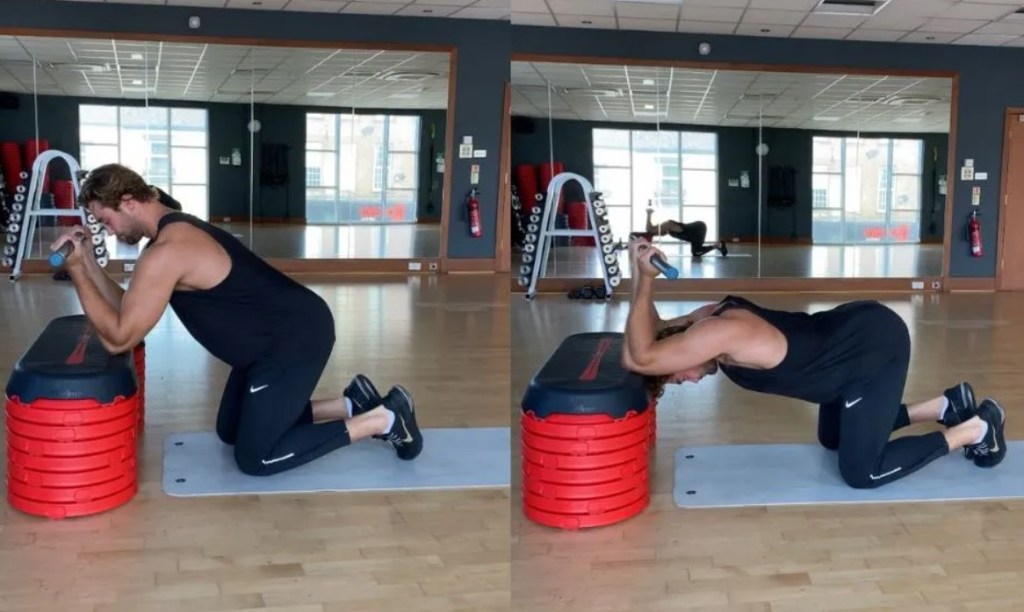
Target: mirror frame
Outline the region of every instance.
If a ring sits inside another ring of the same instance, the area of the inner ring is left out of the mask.
[[[440,52],[449,54],[449,73],[445,141],[445,169],[443,177],[440,248],[437,257],[383,259],[379,258],[325,258],[311,259],[289,258],[264,258],[270,265],[287,274],[398,274],[410,276],[429,276],[445,274],[449,271],[448,244],[451,209],[451,176],[454,159],[452,150],[455,140],[455,105],[457,73],[457,47],[453,44],[422,44],[390,43],[370,44],[341,41],[274,39],[194,35],[165,34],[36,28],[0,27],[0,35],[92,39],[114,39],[144,42],[169,42],[335,50],[340,49]],[[26,259],[23,264],[23,274],[51,274],[52,270],[45,259]],[[110,259],[106,269],[110,274],[131,274],[123,268],[126,263],[134,265],[135,260]],[[414,264],[419,264],[419,270],[413,270]],[[497,214],[503,214],[501,205]]]
[[[923,292],[942,292],[949,287],[953,201],[955,174],[959,87],[959,73],[955,71],[866,68],[807,64],[761,64],[750,62],[728,62],[649,59],[633,57],[628,58],[520,53],[511,53],[510,62],[524,62],[678,68],[707,70],[833,74],[950,78],[950,119],[947,161],[948,186],[945,198],[942,271],[939,276],[855,278],[778,277],[720,278],[683,278],[671,280],[660,277],[654,281],[654,289],[660,293],[718,293],[759,291],[770,292],[790,291]],[[572,289],[588,284],[595,286],[604,282],[600,277],[556,278],[541,278],[537,282],[537,293],[566,293]],[[630,278],[624,278],[614,292],[628,296],[632,284]],[[510,278],[511,292],[524,294],[527,288],[519,286],[517,277]],[[922,289],[915,289],[913,283],[922,283]]]

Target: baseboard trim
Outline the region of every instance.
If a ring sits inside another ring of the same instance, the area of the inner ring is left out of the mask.
[[[996,291],[996,279],[988,277],[951,277],[947,279],[947,287],[949,291],[983,291],[992,292]]]
[[[493,258],[453,258],[449,257],[446,261],[446,268],[445,272],[450,273],[494,273],[496,270],[496,260]]]

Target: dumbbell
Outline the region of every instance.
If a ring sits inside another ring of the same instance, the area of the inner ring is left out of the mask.
[[[21,222],[22,218],[22,215],[18,212],[12,212],[9,217],[9,221],[12,222],[16,223]]]
[[[533,261],[533,255],[528,253],[524,253],[521,258],[523,263],[527,264],[531,264]]]
[[[19,240],[19,236],[15,233],[8,233],[6,237],[6,240],[7,244],[16,244]]]
[[[12,256],[16,255],[17,251],[17,247],[13,245],[6,245],[3,251],[5,256]]]
[[[2,263],[3,267],[8,268],[13,268],[14,264],[14,259],[11,257],[4,257],[0,263]]]
[[[104,241],[104,236],[101,234],[96,234],[92,235],[91,240],[92,238],[92,243],[95,245],[99,245],[103,243]]]
[[[617,275],[613,276],[611,276],[608,281],[610,286],[614,288],[619,286],[621,282],[621,276]]]
[[[528,265],[521,265],[520,270],[520,274],[525,276],[530,274],[532,271],[532,266]]]

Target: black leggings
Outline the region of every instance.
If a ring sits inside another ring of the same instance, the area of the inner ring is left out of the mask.
[[[225,444],[234,445],[235,461],[242,472],[250,475],[265,476],[285,471],[306,463],[351,443],[346,424],[341,420],[314,424],[310,399],[326,365],[333,345],[332,341],[325,347],[313,348],[302,356],[276,356],[262,360],[246,369],[233,368],[227,381],[217,418],[216,433]]]
[[[707,225],[702,221],[697,221],[690,223],[682,223],[675,221],[666,221],[660,225],[661,230],[667,233],[678,240],[691,243],[691,254],[695,257],[699,257],[717,248],[715,245],[705,246],[704,243],[707,233]]]
[[[906,436],[890,441],[890,433],[910,424],[907,406],[901,402],[909,364],[909,339],[906,349],[856,390],[819,407],[818,438],[823,447],[839,452],[838,462],[841,475],[850,486],[856,488],[874,488],[907,476],[933,461],[949,453],[949,447],[942,432],[938,431],[916,436]]]

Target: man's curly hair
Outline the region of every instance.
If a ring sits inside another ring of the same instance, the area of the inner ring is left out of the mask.
[[[649,396],[653,401],[659,398],[663,395],[665,386],[669,378],[669,375],[659,375],[655,376],[645,376],[645,380]],[[667,326],[659,331],[656,335],[656,341],[684,332],[693,324],[688,323],[683,325],[677,325]]]

